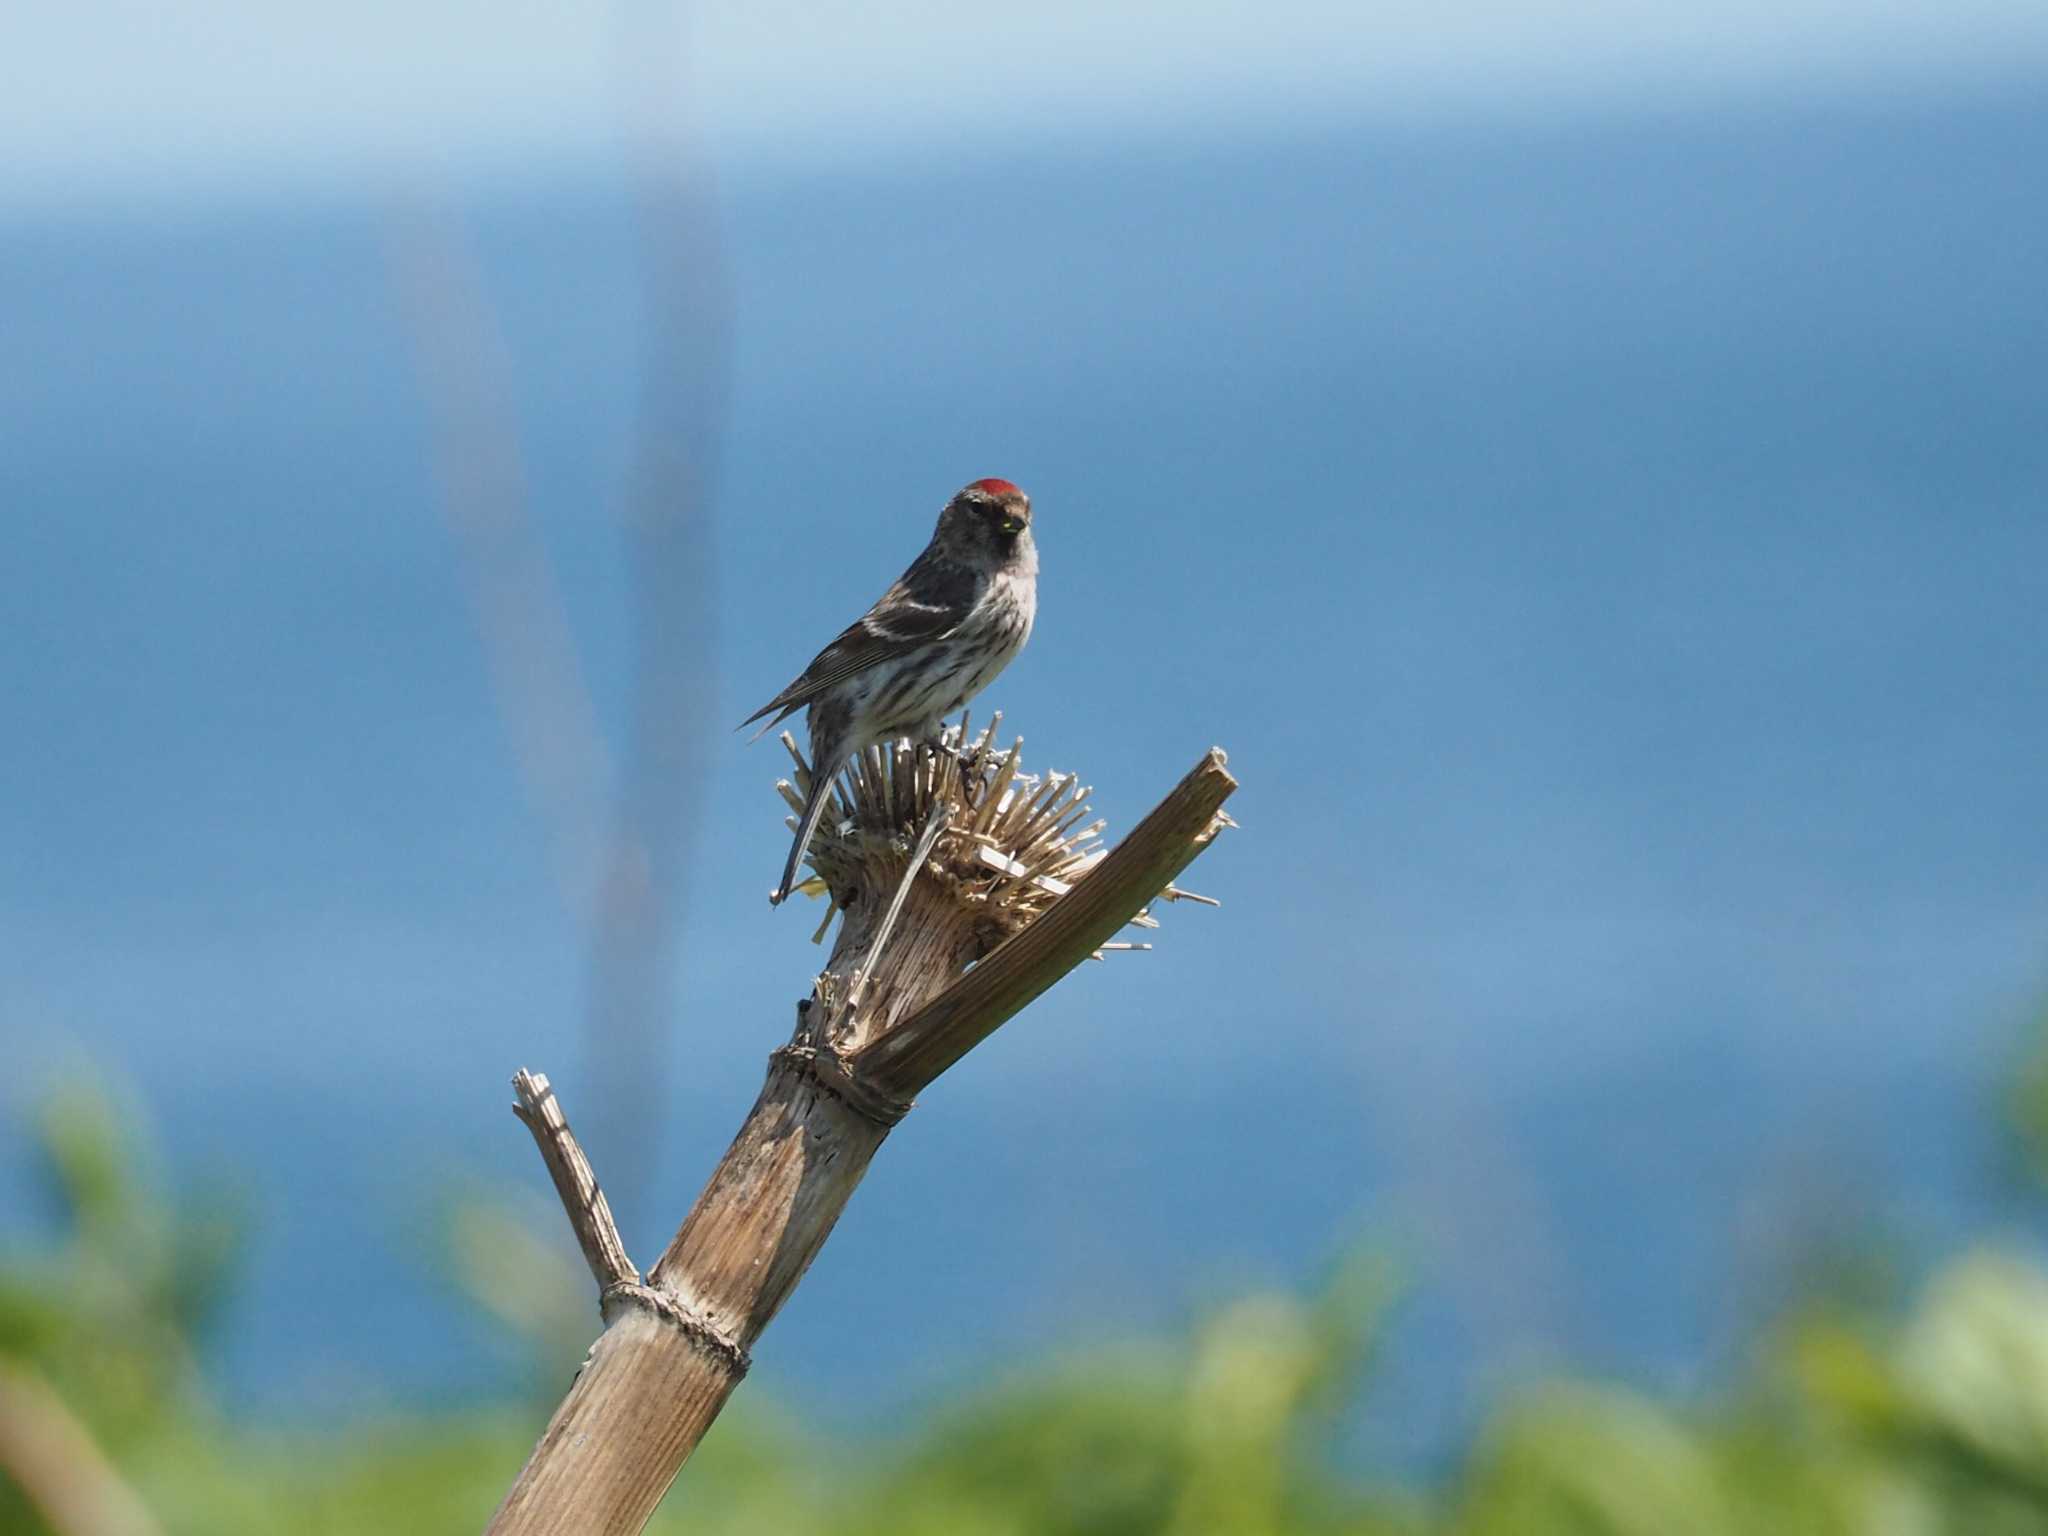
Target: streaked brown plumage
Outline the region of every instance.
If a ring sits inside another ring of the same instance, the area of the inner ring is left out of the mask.
[[[947,502],[928,546],[871,609],[820,652],[801,675],[741,725],[770,716],[764,731],[806,706],[813,781],[781,881],[770,902],[786,900],[827,801],[834,776],[853,756],[870,745],[907,736],[937,742],[942,719],[982,690],[1024,646],[1035,618],[1037,564],[1029,497],[1007,480],[983,479],[970,483]]]

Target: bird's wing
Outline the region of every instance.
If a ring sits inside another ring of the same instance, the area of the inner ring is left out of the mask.
[[[795,680],[742,723],[740,728],[772,714],[767,730],[832,687],[879,664],[945,637],[969,616],[981,594],[983,584],[969,567],[934,557],[929,549],[864,615],[827,645]]]

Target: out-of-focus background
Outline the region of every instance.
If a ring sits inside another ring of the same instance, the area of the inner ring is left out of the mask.
[[[1225,908],[1170,911],[1156,951],[1085,968],[945,1079],[881,1159],[665,1513],[677,1530],[2023,1532],[2048,1526],[2048,1282],[2033,1175],[2048,1090],[2028,1025],[2048,984],[2048,14],[2033,0],[1610,0],[978,6],[221,4],[179,11],[88,2],[0,18],[0,1031],[0,1525],[39,1532],[474,1528],[512,1475],[594,1327],[586,1286],[504,1084],[521,1063],[552,1073],[642,1255],[657,1250],[741,1116],[815,966],[814,912],[764,903],[784,850],[778,748],[730,732],[901,569],[951,488],[995,473],[1034,493],[1044,569],[1039,633],[990,694],[1039,765],[1081,771],[1124,828],[1214,740],[1230,750],[1242,824],[1188,878]]]

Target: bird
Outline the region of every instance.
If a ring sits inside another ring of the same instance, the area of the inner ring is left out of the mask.
[[[839,771],[870,745],[907,737],[938,746],[942,719],[984,689],[1025,646],[1035,619],[1038,565],[1030,498],[1008,479],[975,479],[947,500],[928,545],[871,608],[820,651],[798,677],[738,727],[772,715],[753,740],[806,706],[812,781],[783,875],[770,900],[772,906],[788,898]]]

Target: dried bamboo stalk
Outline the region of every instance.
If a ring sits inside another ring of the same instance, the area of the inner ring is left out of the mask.
[[[544,1078],[522,1073],[520,1103],[602,1290],[606,1327],[489,1527],[489,1536],[619,1536],[638,1532],[747,1369],[750,1351],[828,1237],[877,1148],[924,1088],[967,1050],[1109,941],[1213,840],[1234,782],[1215,750],[1108,856],[1071,846],[1052,827],[1082,805],[1073,776],[1029,777],[993,745],[1000,716],[972,743],[957,729],[965,760],[902,761],[892,748],[854,766],[841,822],[821,829],[808,857],[843,917],[829,964],[802,1006],[791,1042],[773,1053],[759,1098],[678,1232],[643,1281],[631,1267],[585,1160]],[[917,835],[942,820],[950,829],[934,843]],[[982,857],[991,844],[1006,867],[991,869]]]

